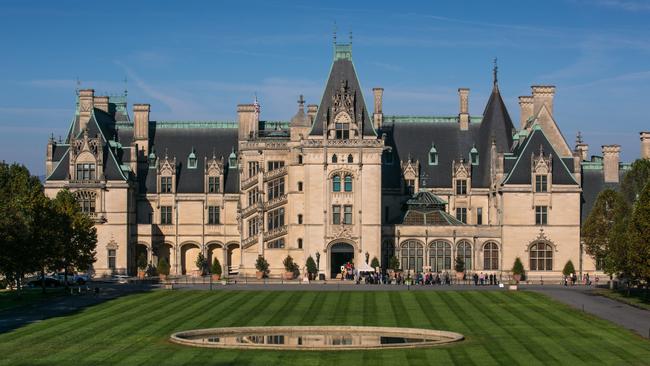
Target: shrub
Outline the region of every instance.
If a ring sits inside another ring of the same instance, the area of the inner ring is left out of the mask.
[[[573,264],[571,260],[569,260],[565,265],[562,272],[564,276],[569,276],[576,272]]]
[[[392,256],[390,260],[389,267],[391,269],[395,271],[399,271],[400,267],[400,263],[398,258],[396,256]]]
[[[376,258],[378,257],[373,257],[373,260],[372,258],[370,266],[373,268],[375,268],[380,267],[380,263],[378,259]]]
[[[286,255],[288,256],[283,260],[283,264],[286,272],[295,272],[298,267],[298,265],[294,262],[292,257],[290,255]]]
[[[257,259],[256,262],[255,267],[257,270],[258,271],[266,273],[268,271],[269,265],[265,258],[264,257],[260,255]]]
[[[137,266],[139,270],[144,271],[148,268],[148,264],[146,255],[145,253],[141,253],[137,261]]]
[[[523,264],[518,256],[515,260],[515,261],[512,268],[513,275],[518,275],[522,276],[522,280],[524,277],[524,269]]]
[[[312,257],[313,256],[309,256],[306,261],[306,265],[307,271],[309,274],[315,275],[318,271],[318,269],[314,260]]]
[[[160,259],[158,263],[157,270],[160,275],[169,275],[170,271],[170,266],[165,258],[164,257]]]
[[[210,269],[211,273],[215,275],[221,275],[222,273],[222,268],[217,258],[214,258],[213,262]]]
[[[464,272],[465,268],[465,263],[461,255],[458,255],[455,260],[455,266],[454,268],[456,272],[460,273]]]
[[[199,253],[199,255],[198,255],[195,263],[198,270],[202,272],[203,272],[206,266],[207,262],[207,260],[203,253]]]

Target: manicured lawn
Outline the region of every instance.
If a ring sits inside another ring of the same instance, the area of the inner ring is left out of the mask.
[[[42,288],[24,288],[19,295],[18,291],[2,290],[0,292],[0,311],[21,306],[27,306],[40,301],[64,295],[65,290],[62,286],[61,288],[46,288],[46,292],[42,293]]]
[[[243,364],[272,365],[414,365],[435,364],[480,365],[501,364],[505,365],[592,364],[648,364],[650,357],[650,342],[608,322],[589,316],[552,301],[539,294],[525,292],[306,292],[157,291],[128,296],[92,307],[71,316],[54,318],[0,335],[0,364],[25,365],[220,365]],[[168,336],[174,331],[221,326],[266,325],[332,325],[336,324],[398,326],[440,329],[463,333],[467,339],[461,343],[429,349],[336,352],[227,350],[191,348],[168,343]]]
[[[619,290],[599,289],[595,292],[600,295],[638,307],[643,309],[650,310],[650,299],[646,297],[645,289],[635,289],[630,290],[630,295],[628,296],[626,290]]]

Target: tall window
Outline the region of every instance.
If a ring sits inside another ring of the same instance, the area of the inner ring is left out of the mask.
[[[303,216],[302,214],[298,214],[297,219],[298,217],[298,224],[303,224]]]
[[[80,206],[83,213],[87,214],[91,214],[95,213],[95,209],[96,199],[95,193],[87,191],[75,191],[75,196]]]
[[[542,242],[532,244],[529,251],[530,255],[530,270],[535,271],[551,271],[553,268],[553,252],[552,247],[550,244]]]
[[[258,174],[259,170],[259,162],[255,161],[253,162],[248,162],[248,176],[249,178],[254,176]]]
[[[461,208],[456,208],[456,218],[460,221],[464,223],[467,223],[467,208],[463,207]]]
[[[76,179],[79,180],[94,180],[96,179],[96,175],[95,164],[93,163],[84,163],[82,164],[76,164]]]
[[[407,270],[411,270],[415,272],[422,272],[423,266],[423,246],[420,242],[413,240],[408,240],[401,245],[400,251],[401,269],[405,271]]]
[[[211,193],[217,193],[221,190],[220,189],[219,177],[214,176],[210,176],[209,178],[208,176],[208,192]]]
[[[483,247],[483,255],[484,263],[483,270],[499,270],[499,252],[497,244],[493,242],[487,242]]]
[[[168,225],[172,224],[172,206],[161,206],[161,218],[160,223],[163,225]]]
[[[547,225],[548,208],[547,206],[535,206],[535,221],[536,225]]]
[[[164,176],[160,178],[161,186],[161,193],[171,193],[172,191],[172,177],[168,176]]]
[[[352,206],[350,205],[345,205],[344,208],[344,218],[343,223],[347,225],[351,225],[352,223]]]
[[[464,262],[466,271],[467,270],[471,270],[472,268],[472,251],[471,244],[467,241],[464,240],[460,242],[459,243],[457,247],[457,257],[459,256]]]
[[[112,270],[115,270],[116,268],[116,249],[108,249],[108,268]]]
[[[347,158],[347,162],[349,163],[353,163],[353,157],[350,153]]]
[[[248,236],[250,237],[258,234],[259,232],[259,222],[257,218],[255,217],[248,221]]]
[[[405,179],[405,194],[412,195],[414,194],[415,186],[415,180],[413,179]]]
[[[535,191],[538,192],[547,192],[548,190],[548,179],[547,175],[535,175]]]
[[[298,155],[298,164],[303,164],[303,157],[302,155]]]
[[[220,207],[216,206],[209,206],[208,209],[208,224],[215,225],[221,224],[220,223]]]
[[[300,237],[297,241],[298,248],[301,249],[303,248],[303,239],[301,238]]]
[[[268,161],[267,164],[267,171],[271,171],[284,167],[284,161]]]
[[[341,206],[339,205],[333,205],[332,208],[332,223],[337,225],[341,223]]]
[[[434,272],[442,271],[451,270],[452,257],[451,248],[451,244],[445,241],[441,240],[431,242],[429,246],[429,263],[431,267]]]
[[[299,181],[301,182],[298,182],[298,191],[301,192],[303,191],[303,182]]]
[[[249,190],[247,194],[248,194],[248,204],[249,206],[254,204],[258,202],[259,197],[259,193],[258,188],[254,188],[250,190]]]
[[[267,183],[267,192],[268,200],[272,200],[273,199],[281,196],[285,194],[284,187],[284,183],[285,179],[283,178],[279,178],[274,180]]]
[[[344,191],[347,192],[352,192],[352,176],[348,175],[346,175],[344,179]]]
[[[349,139],[350,135],[350,133],[349,128],[350,124],[346,122],[341,121],[335,123],[336,135],[336,139]]]
[[[269,242],[267,246],[270,249],[281,249],[285,247],[285,240],[284,238],[280,238],[276,240],[274,240]]]
[[[466,195],[467,193],[467,180],[465,179],[457,179],[456,182],[456,194],[459,195]]]
[[[340,192],[341,190],[341,177],[338,175],[334,175],[332,181],[332,188],[333,192]]]
[[[273,211],[270,211],[267,215],[267,230],[270,230],[278,228],[282,226],[284,226],[285,223],[284,218],[285,212],[284,208],[280,208]]]
[[[477,225],[482,225],[483,223],[483,219],[482,221],[483,216],[483,212],[482,207],[478,207],[476,213],[477,211],[476,224]]]

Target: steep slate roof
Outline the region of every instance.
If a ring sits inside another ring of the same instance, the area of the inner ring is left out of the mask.
[[[582,189],[581,212],[581,223],[584,223],[594,205],[599,193],[605,189],[610,188],[619,191],[620,189],[620,183],[604,183],[604,171],[601,169],[583,169],[581,177],[582,179]],[[619,182],[622,182],[624,176],[627,171],[619,170]]]
[[[355,97],[355,104],[354,108],[355,112],[355,118],[357,122],[361,121],[362,136],[377,136],[370,120],[355,69],[350,57],[349,59],[343,58],[335,59],[332,65],[329,76],[317,114],[310,135],[315,136],[321,136],[328,123],[328,117],[332,104],[333,99],[342,82],[346,82],[350,91]],[[334,118],[334,116],[329,116],[329,118]]]

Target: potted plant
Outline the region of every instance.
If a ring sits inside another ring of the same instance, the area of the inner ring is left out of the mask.
[[[199,255],[198,255],[195,263],[197,270],[195,271],[195,275],[198,276],[202,276],[204,273],[207,264],[207,260],[203,253],[199,253]]]
[[[165,281],[170,271],[170,266],[165,258],[164,257],[159,260],[157,268],[158,273],[161,281]]]
[[[463,280],[464,277],[465,263],[461,255],[458,255],[455,260],[455,264],[454,268],[456,272],[456,276],[457,280]]]
[[[298,268],[298,266],[294,263],[293,259],[290,255],[286,255],[288,256],[283,260],[284,269],[285,267],[284,279],[289,280],[293,279],[295,275],[295,273]]]
[[[400,264],[399,260],[396,256],[392,256],[390,260],[389,267],[389,269],[393,270],[395,272],[399,272],[400,270]]]
[[[370,266],[377,271],[380,266],[379,259],[378,261],[377,257],[373,257],[373,260],[372,258]]]
[[[306,261],[306,266],[309,277],[309,280],[314,280],[318,271],[318,269],[314,260],[311,255],[309,256]]]
[[[220,278],[222,273],[222,268],[217,258],[214,258],[213,262],[210,269],[211,275],[213,281],[219,281]]]
[[[257,279],[261,279],[265,277],[267,275],[268,271],[269,265],[265,258],[261,255],[257,258],[255,266],[256,270],[256,277]]]
[[[145,253],[141,253],[137,260],[138,276],[139,279],[144,279],[148,265],[146,255]]]
[[[513,277],[518,284],[522,279],[522,278],[524,274],[524,268],[522,263],[519,257],[518,256],[515,260],[514,264],[512,269]]]

